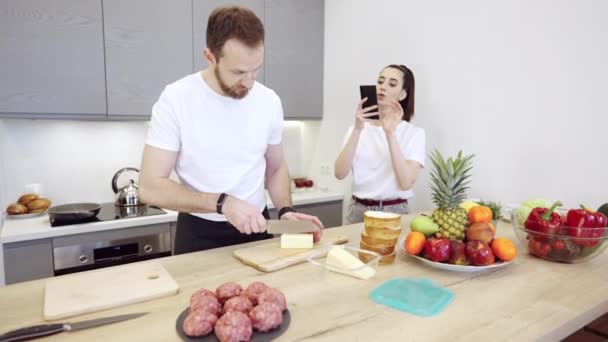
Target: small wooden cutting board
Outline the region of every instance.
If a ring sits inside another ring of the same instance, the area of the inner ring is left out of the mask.
[[[348,242],[347,236],[339,236],[327,241],[323,241],[316,243],[312,249],[284,249],[280,248],[280,241],[278,240],[246,248],[238,249],[233,252],[233,256],[245,264],[253,267],[263,272],[271,272],[304,262],[308,256],[329,245],[343,244]]]
[[[178,284],[158,261],[145,261],[67,275],[49,279],[45,284],[44,305],[44,320],[53,320],[107,309],[176,294],[179,288]]]

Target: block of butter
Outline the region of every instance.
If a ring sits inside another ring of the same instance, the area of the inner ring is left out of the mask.
[[[281,248],[298,249],[309,249],[313,247],[313,234],[281,234]]]
[[[370,266],[365,264],[358,258],[346,250],[341,246],[335,246],[330,249],[325,262],[328,265],[333,267],[330,270],[362,279],[368,279],[374,276],[376,272],[376,270]]]

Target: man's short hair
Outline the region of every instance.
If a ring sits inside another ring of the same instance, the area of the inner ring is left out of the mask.
[[[209,16],[206,34],[206,40],[207,46],[218,60],[222,55],[222,49],[227,40],[235,38],[247,46],[253,48],[263,44],[265,34],[263,25],[259,18],[250,10],[246,8],[238,6],[217,7]]]

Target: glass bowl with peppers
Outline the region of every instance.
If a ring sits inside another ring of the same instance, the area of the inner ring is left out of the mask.
[[[562,205],[560,201],[548,208],[540,207],[533,208],[524,221],[520,214],[515,210],[511,213],[511,220],[515,233],[520,241],[532,255],[547,260],[568,263],[577,263],[589,260],[605,251],[608,246],[608,235],[607,218],[603,213],[593,211],[584,207],[566,210],[556,208]]]

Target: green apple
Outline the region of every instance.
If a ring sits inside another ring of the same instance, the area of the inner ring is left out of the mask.
[[[423,233],[427,237],[428,237],[434,234],[439,231],[439,226],[433,221],[431,217],[423,215],[419,215],[412,220],[410,224],[411,231],[415,231]]]

